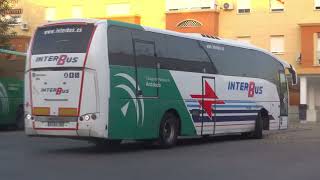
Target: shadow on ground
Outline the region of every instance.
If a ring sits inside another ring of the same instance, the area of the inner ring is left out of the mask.
[[[20,130],[13,126],[11,127],[12,126],[7,127],[9,126],[0,126],[0,133],[5,132],[11,132],[18,131],[22,131],[24,130]]]
[[[105,146],[101,147],[91,143],[87,146],[83,147],[76,147],[60,149],[52,149],[48,150],[49,153],[74,154],[117,154],[133,152],[150,151],[168,151],[168,149],[163,149],[158,146],[154,143],[137,141],[138,142],[126,142],[121,144],[117,146]],[[196,146],[200,146],[204,145],[220,143],[233,141],[248,140],[254,140],[247,137],[242,136],[238,135],[230,135],[226,136],[209,137],[201,138],[197,138],[179,139],[178,144],[173,148],[178,148]]]

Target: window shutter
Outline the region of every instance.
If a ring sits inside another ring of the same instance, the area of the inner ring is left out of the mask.
[[[315,7],[316,9],[320,9],[320,0],[315,0]]]
[[[271,36],[270,43],[270,51],[273,53],[283,53],[284,51],[284,36]]]
[[[277,0],[270,0],[270,5],[271,11],[277,12],[278,11],[283,11],[284,9],[284,2]]]
[[[238,9],[250,9],[251,4],[251,0],[238,0],[237,3]]]

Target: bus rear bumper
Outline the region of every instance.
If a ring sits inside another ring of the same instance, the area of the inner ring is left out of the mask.
[[[76,120],[70,121],[64,117],[52,117],[57,119],[54,121],[50,121],[50,117],[42,117],[34,116],[33,120],[25,120],[25,133],[30,136],[48,136],[63,137],[68,136],[75,137],[92,138],[90,137],[97,138],[107,138],[105,130],[100,128],[102,127],[97,123],[100,119],[92,120],[93,119],[87,120],[80,120],[76,116]],[[63,123],[65,124],[60,124],[60,122]],[[53,122],[53,124],[50,123]]]
[[[79,136],[76,130],[53,130],[47,129],[49,130],[44,129],[40,129],[26,128],[26,134],[30,136],[58,136],[56,137],[64,136],[77,137]]]
[[[77,129],[58,129],[60,128],[54,129],[49,129],[51,128],[45,129],[39,129],[32,127],[26,127],[25,130],[26,135],[30,136],[34,136],[59,137],[72,137],[95,138],[106,138],[106,137],[102,135],[102,134],[91,128],[84,128],[84,127]]]

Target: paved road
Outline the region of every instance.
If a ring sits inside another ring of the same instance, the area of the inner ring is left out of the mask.
[[[28,138],[22,132],[14,131],[0,131],[0,180],[55,180],[69,179],[86,180],[101,179],[106,180],[121,179],[154,180],[181,179],[185,180],[214,179],[247,180],[251,179],[268,180],[305,180],[309,179],[320,180],[320,124],[300,124],[293,126],[288,130],[269,133],[265,135],[265,139],[261,140],[244,139],[238,136],[221,137],[204,140],[195,139],[191,140],[180,140],[178,146],[172,149],[158,149],[138,144],[126,144],[115,150],[99,149],[87,142],[64,139]]]

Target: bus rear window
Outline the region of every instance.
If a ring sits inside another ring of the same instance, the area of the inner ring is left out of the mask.
[[[63,25],[43,27],[39,28],[36,33],[34,38],[34,42],[32,50],[32,55],[40,54],[63,53],[85,53],[94,27],[94,25],[81,25],[73,24],[71,25]]]

